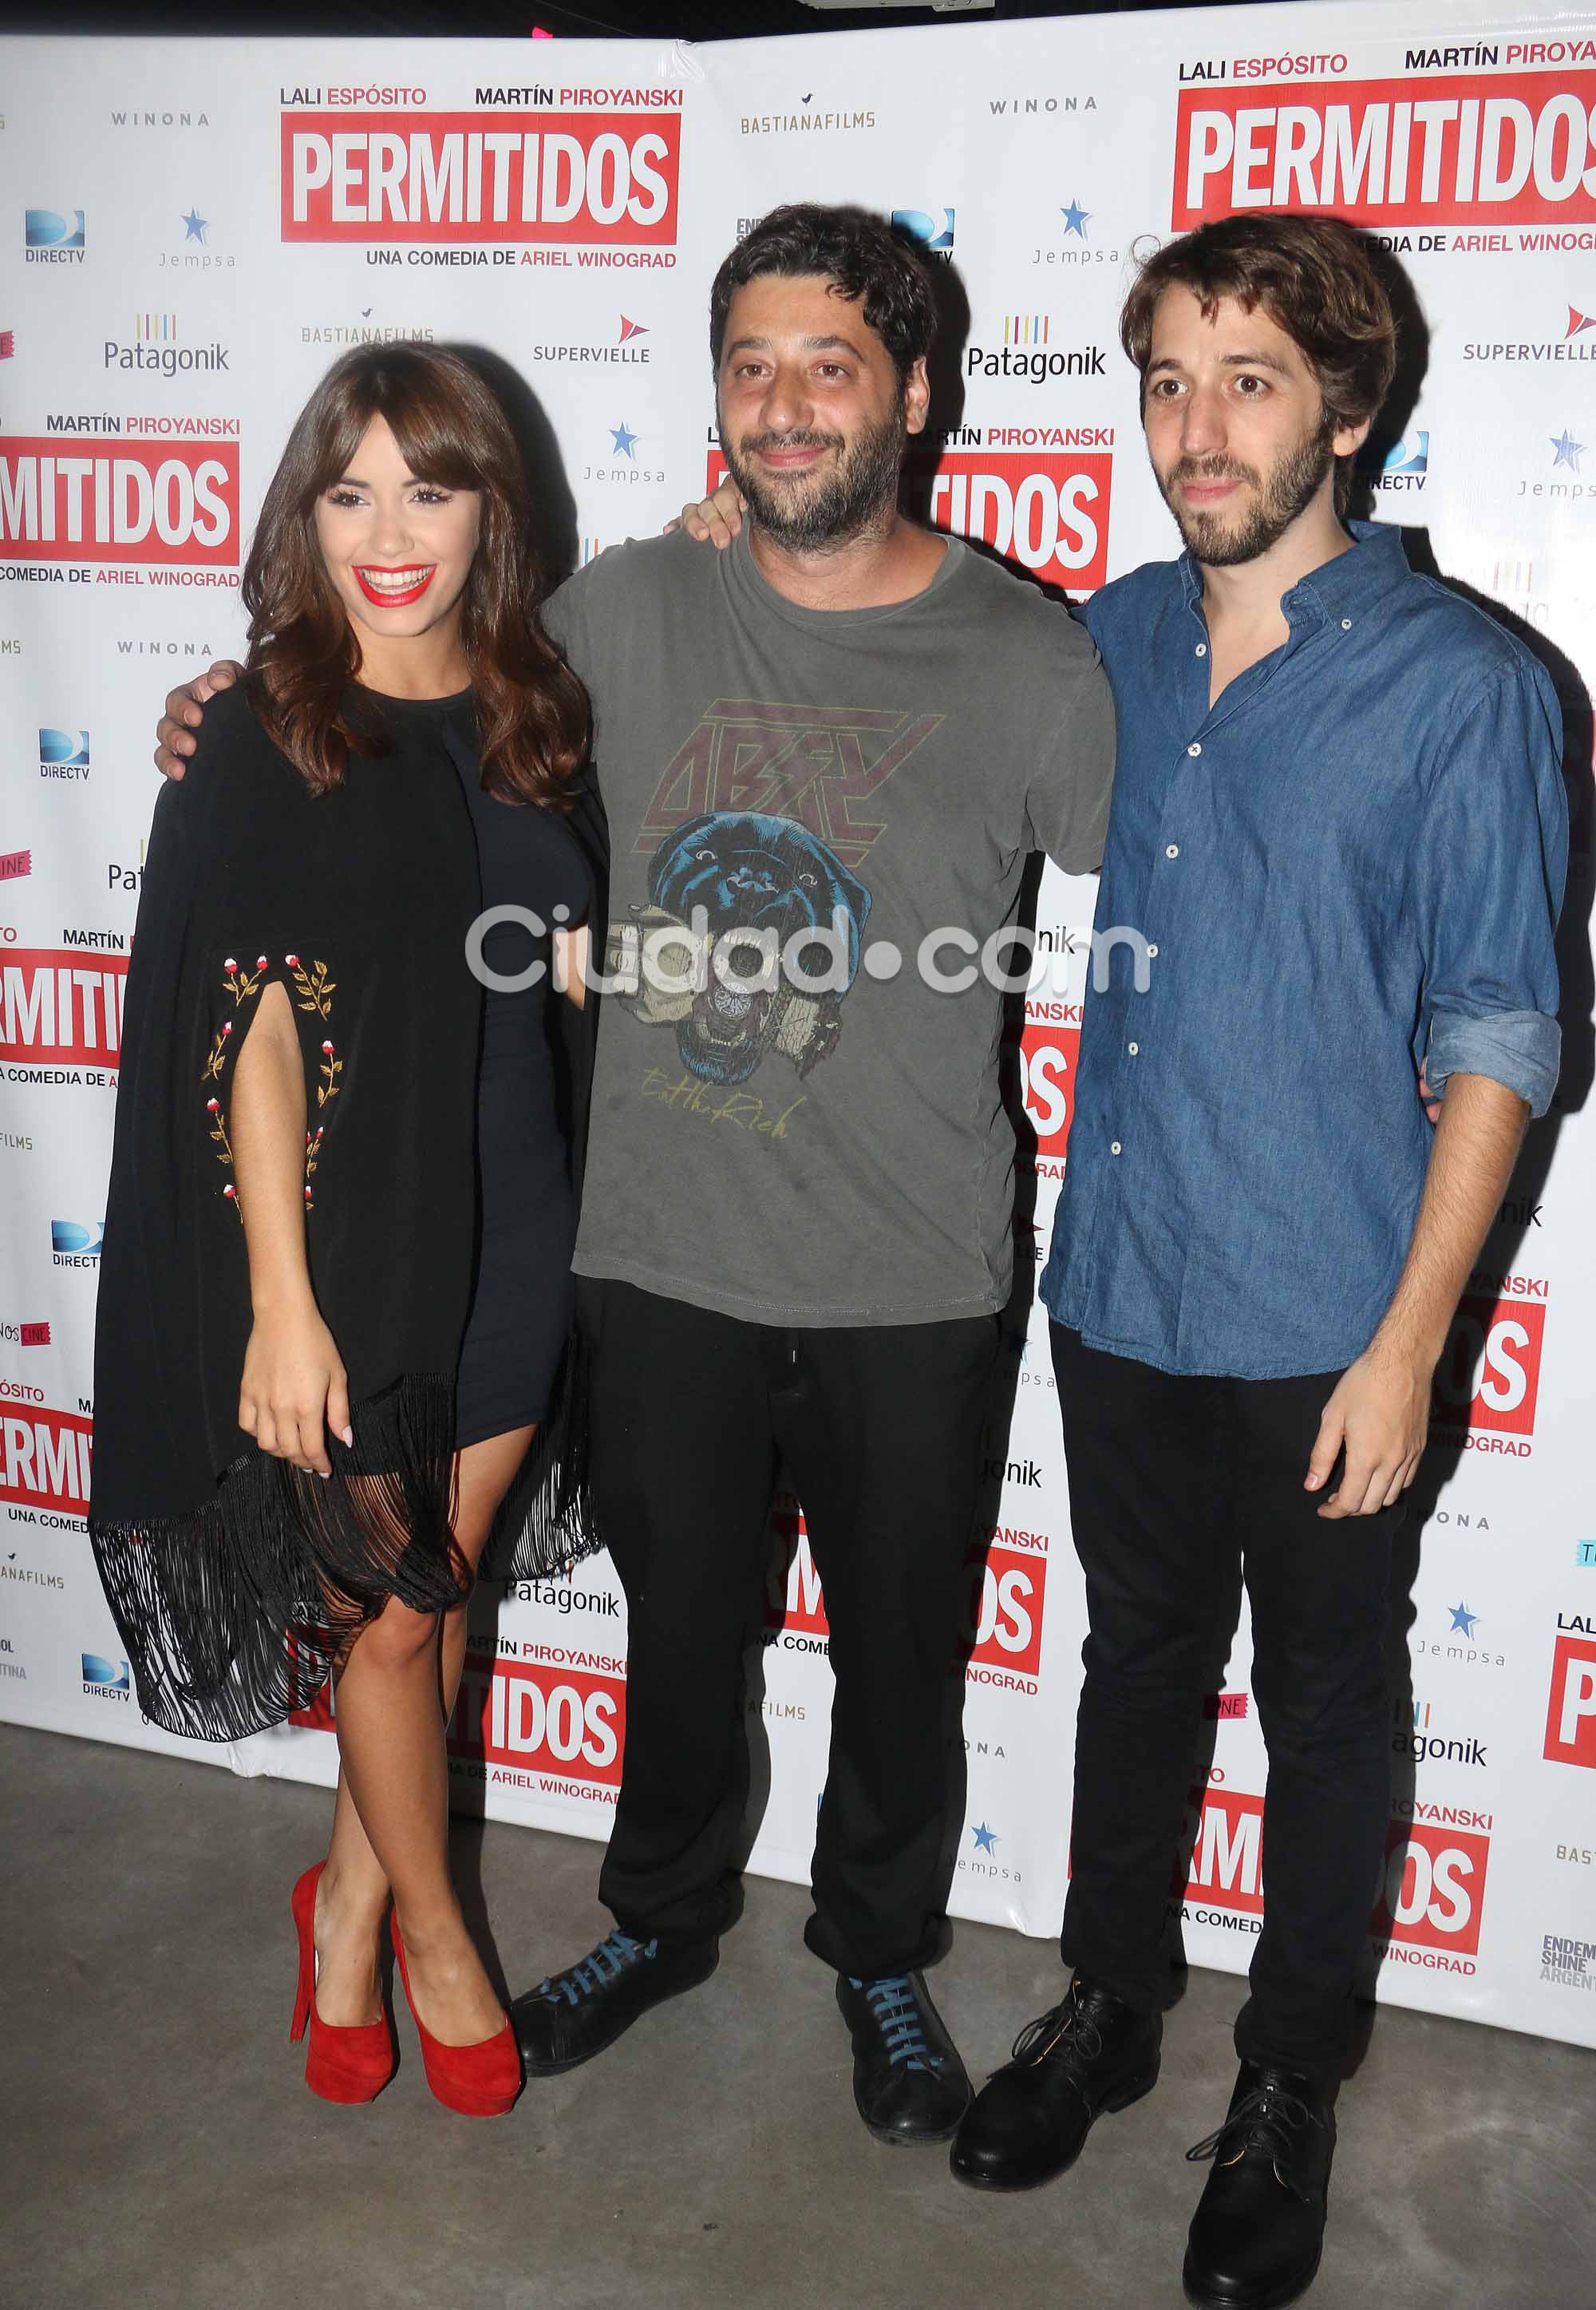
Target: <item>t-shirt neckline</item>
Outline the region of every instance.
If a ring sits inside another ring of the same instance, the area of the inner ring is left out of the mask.
[[[967,549],[958,537],[945,537],[945,554],[928,585],[900,601],[885,604],[836,610],[812,609],[792,601],[769,584],[753,559],[749,529],[745,524],[730,550],[733,578],[763,608],[788,622],[810,631],[837,632],[852,627],[878,625],[916,611],[950,584],[965,560]]]

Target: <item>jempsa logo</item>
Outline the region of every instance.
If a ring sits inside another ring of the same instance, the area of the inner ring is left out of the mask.
[[[130,438],[74,447],[57,439],[0,438],[0,559],[235,567],[239,560],[239,442],[209,439],[203,443],[156,442]]]
[[[1510,1276],[1489,1279],[1501,1296],[1475,1293],[1462,1298],[1435,1376],[1433,1413],[1440,1425],[1468,1429],[1468,1448],[1527,1457],[1534,1428],[1545,1321],[1547,1284],[1539,1278]]]
[[[1279,209],[1330,212],[1365,226],[1588,224],[1596,220],[1596,72],[1562,71],[1313,84],[1184,89],[1178,99],[1172,222],[1180,230],[1237,212]]]
[[[285,113],[281,128],[282,239],[286,242],[608,243],[668,245],[674,243],[681,123],[678,112],[644,113]]]
[[[951,448],[938,454],[911,452],[906,475],[910,496],[933,528],[984,543],[1037,578],[1074,593],[1092,590],[1106,579],[1112,452],[1037,447],[1013,450],[985,447],[971,449]],[[712,494],[728,470],[719,449],[709,450],[706,489]]]
[[[1559,1634],[1555,1649],[1543,1753],[1547,1759],[1596,1769],[1596,1640],[1589,1636]]]
[[[625,1685],[621,1680],[567,1664],[499,1659],[490,1663],[468,1657],[449,1745],[452,1756],[498,1767],[511,1767],[559,1778],[612,1786],[620,1784],[625,1730]]]
[[[1477,1953],[1489,1851],[1488,1815],[1434,1807],[1435,1819],[1393,1821],[1387,1834],[1385,1863],[1369,1926],[1372,1937],[1470,1957]],[[1259,1917],[1264,1909],[1263,1799],[1251,1793],[1216,1785],[1206,1788],[1187,1816],[1192,1845],[1185,1899]]]

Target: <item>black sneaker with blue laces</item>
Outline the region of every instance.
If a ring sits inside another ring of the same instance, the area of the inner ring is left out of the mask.
[[[552,2076],[568,2071],[603,2051],[651,2007],[704,1982],[719,1962],[717,1939],[673,1943],[634,1939],[617,1930],[572,1966],[512,2002],[510,2012],[527,2076]]]
[[[922,1975],[918,1972],[867,1981],[839,1976],[837,2002],[850,2028],[854,2053],[854,2089],[856,2106],[868,2130],[876,2139],[891,2143],[941,2142],[957,2132],[972,2094],[962,2061],[928,1993]]]

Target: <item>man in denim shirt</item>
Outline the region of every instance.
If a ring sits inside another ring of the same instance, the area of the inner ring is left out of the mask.
[[[1140,933],[1143,970],[1121,944],[1087,1003],[1068,1177],[1042,1292],[1051,1315],[1074,1528],[1089,1605],[1063,1952],[1074,1980],[970,2110],[952,2154],[960,2178],[1000,2189],[1045,2182],[1072,2161],[1095,2115],[1131,2102],[1155,2082],[1175,1915],[1169,1872],[1188,1799],[1202,1693],[1239,1559],[1251,1600],[1256,1701],[1271,1760],[1263,1831],[1266,1909],[1235,2040],[1242,2066],[1185,2256],[1190,2298],[1248,2310],[1297,2299],[1319,2263],[1339,2076],[1390,1816],[1387,1587],[1393,1534],[1426,1441],[1432,1370],[1531,1117],[1545,1112],[1557,1079],[1554,931],[1567,855],[1557,699],[1540,664],[1496,623],[1406,565],[1396,530],[1342,522],[1351,466],[1393,374],[1395,324],[1360,237],[1331,219],[1233,216],[1165,248],[1126,300],[1121,337],[1141,372],[1149,455],[1188,551],[1105,587],[1085,612],[1115,690],[1120,753],[1097,926]],[[1444,1099],[1432,1134],[1418,1089]]]

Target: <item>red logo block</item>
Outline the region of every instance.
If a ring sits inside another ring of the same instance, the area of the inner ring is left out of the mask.
[[[1596,219],[1596,73],[1550,72],[1186,89],[1179,98],[1171,222],[1180,231],[1238,211],[1328,211],[1363,226],[1576,224]]]
[[[679,111],[663,109],[642,113],[284,113],[281,128],[281,232],[284,242],[668,244],[674,240],[681,124]]]
[[[620,1778],[625,1727],[625,1682],[567,1666],[499,1659],[489,1668],[468,1660],[449,1745],[451,1755],[575,1780],[617,1786]]]
[[[776,1543],[768,1568],[763,1624],[771,1631],[784,1628],[828,1638],[829,1629],[820,1577],[812,1555],[802,1515],[795,1508],[777,1507],[769,1519]]]
[[[1478,1952],[1489,1852],[1489,1837],[1479,1832],[1427,1822],[1397,1821],[1392,1824],[1386,1839],[1386,1872],[1370,1926],[1375,1936],[1470,1957]]]
[[[1555,1651],[1543,1755],[1548,1759],[1596,1769],[1596,1641],[1568,1635],[1559,1635]]]
[[[0,1057],[111,1068],[118,1062],[127,960],[125,956],[103,955],[86,957],[74,950],[0,950]]]
[[[1546,1312],[1545,1302],[1530,1298],[1502,1299],[1467,1296],[1461,1301],[1434,1380],[1435,1417],[1449,1424],[1527,1437],[1533,1433]]]
[[[1094,589],[1106,580],[1112,459],[1110,451],[996,450],[984,448],[948,450],[932,463],[911,456],[907,470],[915,499],[924,500],[929,524],[941,532],[977,540],[1042,580],[1074,592]],[[728,471],[721,451],[711,449],[707,464],[707,493],[713,493]]]
[[[92,1450],[92,1420],[41,1407],[0,1408],[0,1498],[33,1507],[84,1516],[89,1503]]]
[[[1035,1018],[1028,1014],[1019,1038],[1019,1056],[1021,1090],[1027,1115],[1036,1134],[1036,1159],[1063,1159],[1073,1112],[1073,1086],[1079,1058],[1080,1028]]]
[[[1039,1670],[1047,1564],[1046,1556],[1013,1550],[994,1541],[969,1561],[962,1637],[967,1661],[1011,1670],[1020,1675],[1034,1677]]]
[[[1254,1915],[1262,1915],[1263,1904],[1262,1865],[1263,1798],[1242,1792],[1212,1786],[1193,1793],[1194,1805],[1201,1799],[1194,1823],[1189,1812],[1188,1828],[1193,1829],[1191,1861],[1184,1898]]]
[[[239,442],[217,439],[200,444],[124,439],[74,444],[52,437],[0,439],[0,559],[235,567],[239,560]]]

